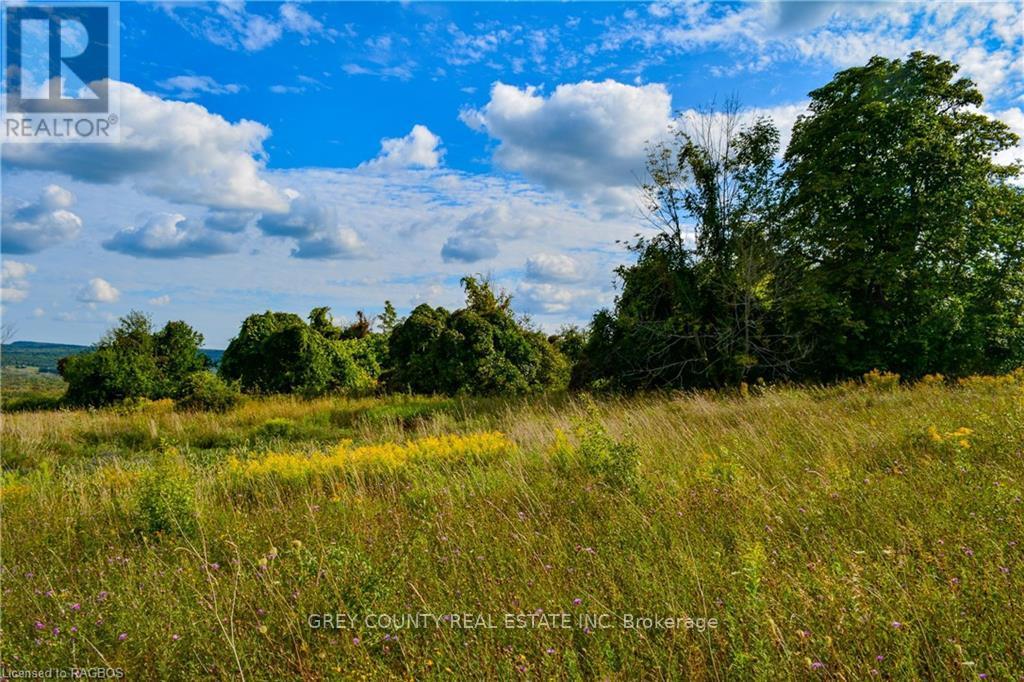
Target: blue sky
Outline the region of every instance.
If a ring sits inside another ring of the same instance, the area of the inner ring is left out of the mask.
[[[634,196],[646,142],[662,136],[673,115],[736,95],[752,114],[772,115],[785,136],[813,90],[842,68],[863,63],[874,54],[897,57],[919,48],[956,60],[986,95],[985,111],[1024,133],[1022,3],[422,3],[122,3],[120,13],[122,142],[114,145],[5,145],[3,152],[3,315],[23,339],[90,343],[130,308],[149,311],[157,322],[185,318],[206,335],[208,346],[224,347],[246,314],[270,308],[305,313],[315,305],[331,305],[337,317],[350,319],[358,308],[377,313],[388,298],[404,313],[420,302],[457,306],[461,274],[484,272],[513,294],[516,307],[546,329],[583,321],[615,296],[612,269],[627,256],[616,242],[643,229]]]

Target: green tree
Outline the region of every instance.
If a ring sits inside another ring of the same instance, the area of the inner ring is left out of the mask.
[[[267,355],[265,346],[274,335],[286,329],[295,327],[302,328],[306,326],[302,319],[296,314],[267,311],[265,313],[251,315],[244,320],[238,335],[231,340],[221,359],[219,371],[224,378],[238,381],[243,389],[248,392],[274,392],[280,389],[281,381],[277,374],[279,366],[278,358]]]
[[[386,299],[383,312],[378,318],[381,331],[384,335],[389,335],[398,323],[398,318],[397,311],[389,300]]]
[[[151,319],[140,311],[132,311],[127,315],[121,318],[118,325],[105,334],[93,351],[63,358],[57,369],[69,385],[65,398],[69,403],[79,405],[103,405],[131,398],[151,398],[159,395],[162,383],[155,357]]]
[[[775,301],[786,294],[789,281],[769,239],[778,206],[777,168],[778,130],[765,118],[743,126],[738,105],[732,100],[720,111],[709,109],[693,117],[679,120],[674,138],[649,150],[647,168],[650,178],[641,188],[645,214],[656,235],[638,238],[630,247],[638,260],[617,270],[623,286],[613,311],[602,311],[594,319],[587,344],[574,373],[574,384],[603,383],[624,388],[731,384],[755,376],[774,376],[787,373],[800,348],[797,337],[784,325]]]
[[[383,342],[378,334],[369,334],[356,338],[348,338],[345,331],[335,325],[326,306],[311,310],[308,326],[299,316],[289,313],[268,312],[250,316],[243,323],[238,336],[230,342],[221,360],[219,373],[226,379],[238,382],[243,390],[252,393],[298,393],[314,395],[336,390],[365,390],[373,387],[381,370],[380,361],[383,354]]]
[[[386,373],[386,382],[391,388],[418,393],[445,392],[437,388],[440,378],[440,359],[436,350],[447,327],[450,313],[442,307],[434,308],[425,303],[416,307],[406,319],[395,327],[389,337],[388,346],[388,369]]]
[[[569,368],[564,358],[541,333],[530,329],[514,318],[509,295],[495,293],[488,282],[467,276],[462,281],[467,297],[466,307],[450,313],[443,308],[432,308],[425,304],[419,306],[401,323],[396,326],[389,337],[387,383],[392,389],[424,393],[456,393],[488,394],[519,393],[566,385]]]
[[[150,398],[177,397],[181,392],[189,375],[207,367],[208,359],[199,350],[204,337],[182,321],[168,322],[164,328],[154,334],[150,317],[141,312],[133,311],[120,320],[118,325],[105,334],[93,351],[62,359],[57,368],[68,383],[66,399],[70,404],[87,405],[103,405],[131,398]]]
[[[785,222],[776,237],[787,261],[799,267],[799,295],[787,302],[787,315],[815,341],[809,371],[822,378],[859,374],[876,367],[915,377],[931,371],[949,374],[998,371],[1024,362],[1024,194],[1007,182],[1018,175],[1020,166],[995,164],[993,154],[1012,147],[1018,140],[1006,125],[979,112],[983,96],[970,80],[956,77],[957,65],[918,51],[904,60],[875,57],[865,66],[840,71],[829,84],[811,93],[810,113],[798,120],[785,156]]]
[[[153,335],[153,350],[162,385],[158,391],[165,396],[178,397],[184,388],[189,375],[207,369],[210,359],[200,351],[204,339],[202,334],[194,330],[183,321],[169,321],[162,329]]]
[[[342,338],[342,331],[334,322],[333,317],[330,312],[330,307],[324,306],[314,308],[308,315],[309,324],[312,329],[327,339],[338,339]]]

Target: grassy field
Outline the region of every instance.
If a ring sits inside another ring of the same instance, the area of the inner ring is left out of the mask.
[[[66,384],[58,375],[42,371],[34,367],[19,367],[5,366],[0,369],[0,406],[6,412],[14,411],[50,409],[58,405],[66,390]]]
[[[188,414],[161,402],[118,410],[10,413],[3,418],[2,664],[7,668],[122,667],[129,679],[186,679],[192,675],[254,679],[516,678],[623,679],[1024,679],[1024,374],[1013,376],[899,386],[882,376],[837,387],[754,389],[740,394],[655,395],[590,399],[555,396],[515,402],[429,398],[251,400],[228,414]],[[341,613],[341,627],[315,628],[325,614]],[[386,628],[388,617],[409,627]],[[406,614],[429,614],[416,624]]]

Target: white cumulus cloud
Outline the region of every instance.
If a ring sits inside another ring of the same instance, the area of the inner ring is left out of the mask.
[[[549,224],[547,216],[534,205],[523,201],[508,201],[477,210],[460,220],[456,225],[454,231],[444,243],[441,253],[444,262],[460,262],[471,263],[496,257],[499,253],[501,244],[535,233],[541,228]]]
[[[12,202],[4,206],[3,216],[2,249],[5,253],[21,254],[34,253],[77,237],[82,227],[82,219],[68,209],[74,204],[75,198],[71,192],[55,184],[51,184],[43,188],[38,198],[31,202]]]
[[[336,258],[352,258],[365,255],[363,242],[354,230],[346,226],[336,205],[320,201],[314,196],[302,194],[294,190],[286,190],[290,200],[289,210],[283,213],[262,215],[256,226],[267,236],[294,238],[297,245],[291,255],[298,258],[325,259]]]
[[[29,293],[28,275],[36,271],[36,267],[30,264],[12,260],[4,260],[0,272],[0,299],[5,303],[15,303],[25,300]]]
[[[103,248],[141,258],[170,258],[203,257],[236,252],[240,245],[238,238],[230,233],[206,230],[202,225],[186,219],[184,215],[173,213],[159,213],[152,216],[141,226],[127,228],[118,232],[111,238],[103,242]]]
[[[605,302],[599,290],[577,286],[566,286],[552,283],[523,281],[516,287],[514,300],[517,308],[532,314],[569,316],[582,318],[590,314],[599,305]]]
[[[619,202],[627,200],[645,167],[645,150],[648,144],[662,138],[671,123],[671,97],[663,84],[637,86],[606,80],[602,82],[587,81],[560,85],[547,97],[536,87],[519,88],[499,82],[493,85],[489,101],[482,109],[464,109],[460,118],[469,126],[500,141],[493,158],[502,168],[522,173],[527,178],[574,195]]]
[[[525,274],[527,279],[539,282],[575,282],[580,280],[582,276],[581,265],[573,258],[564,254],[555,254],[541,253],[528,258],[525,267]]]
[[[120,291],[104,279],[96,277],[92,279],[79,290],[76,297],[79,301],[92,304],[99,303],[113,303],[120,299]]]
[[[364,245],[358,234],[352,229],[341,227],[334,227],[315,234],[306,239],[300,239],[292,253],[293,257],[312,259],[353,258],[362,256],[364,251]]]
[[[439,166],[446,150],[441,147],[441,139],[424,125],[416,124],[407,136],[396,138],[386,138],[381,141],[381,150],[377,157],[361,165],[361,167],[378,170],[390,170],[406,168],[418,168],[431,169]]]
[[[54,144],[8,145],[4,151],[4,160],[8,167],[56,171],[80,180],[96,183],[116,183],[127,180],[144,192],[173,202],[199,204],[217,209],[280,211],[287,207],[283,194],[263,177],[266,155],[263,144],[270,134],[269,128],[257,122],[245,120],[233,123],[197,104],[163,99],[151,95],[128,83],[112,82],[110,87],[120,95],[122,140],[115,144]]]

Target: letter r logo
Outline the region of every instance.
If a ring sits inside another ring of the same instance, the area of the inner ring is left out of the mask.
[[[14,113],[104,113],[109,111],[110,45],[109,7],[103,6],[32,5],[5,7],[6,42],[5,81],[7,111]]]

